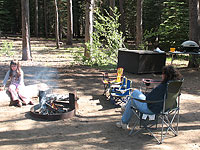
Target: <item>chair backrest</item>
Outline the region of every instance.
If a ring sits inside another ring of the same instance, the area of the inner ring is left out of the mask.
[[[121,68],[118,68],[117,71],[117,76],[122,76],[123,74],[123,70],[125,69]]]
[[[175,80],[173,81],[169,81],[168,84],[166,98],[164,104],[164,111],[167,111],[172,109],[176,107],[177,107],[177,99],[180,94],[181,88],[183,81],[184,80]]]
[[[122,87],[126,87],[127,83],[127,77],[124,76],[122,82]]]
[[[124,76],[123,79],[122,85],[120,86],[119,91],[121,90],[125,90],[130,88],[132,88],[132,81],[128,79]],[[129,90],[127,90],[126,94],[127,93],[131,90],[127,91]]]
[[[118,68],[117,71],[117,77],[116,82],[121,82],[121,78],[123,74],[123,70],[125,69],[121,68]]]
[[[127,89],[130,88],[132,88],[132,81],[131,80],[127,80]]]
[[[132,87],[132,81],[130,80],[125,77],[124,76],[122,87],[121,85],[121,89],[128,89]]]
[[[126,90],[126,91],[124,94],[122,91],[121,95],[125,96],[129,96],[132,92],[132,81],[128,79],[125,77],[126,79],[126,83],[123,87],[122,85],[121,88],[120,87],[119,91],[122,90]]]
[[[121,82],[121,76],[117,76],[116,82]]]

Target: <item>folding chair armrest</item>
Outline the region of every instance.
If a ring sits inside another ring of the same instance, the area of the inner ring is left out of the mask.
[[[146,78],[143,78],[142,81],[146,86],[148,86],[153,83],[161,83],[161,81],[159,80],[150,79]]]
[[[149,83],[160,83],[161,81],[160,80],[156,80],[147,78],[143,78],[142,81],[142,82]]]
[[[133,90],[133,88],[128,88],[126,89],[117,89],[116,92],[121,92],[123,95],[126,91]]]
[[[117,73],[116,75],[109,75],[109,77],[107,78],[111,79],[115,79],[117,77]]]
[[[110,88],[120,88],[120,87],[122,83],[123,82],[114,82],[111,86]]]
[[[107,73],[102,73],[103,79],[103,80],[108,79],[108,73],[106,72]]]
[[[130,97],[137,101],[144,103],[156,103],[163,102],[163,100],[152,101],[139,99],[135,98],[132,96]]]
[[[115,75],[111,76],[107,74],[109,73],[102,73],[103,77],[103,80],[107,80],[110,81],[116,79],[117,76],[113,76]]]
[[[123,83],[121,82],[117,82],[113,83],[113,85],[121,85]]]

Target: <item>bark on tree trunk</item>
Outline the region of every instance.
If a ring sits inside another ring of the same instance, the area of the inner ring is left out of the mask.
[[[38,37],[38,0],[35,0],[35,36]]]
[[[86,23],[85,28],[85,43],[89,42],[92,43],[92,39],[93,25],[93,12],[94,0],[90,0],[90,2],[87,2],[86,5],[86,20],[85,20],[86,22],[85,25]],[[90,53],[86,46],[85,47],[84,55],[87,59],[88,58],[90,57]]]
[[[142,42],[143,31],[141,30],[143,30],[142,27],[142,17],[143,13],[142,15],[143,11],[143,0],[137,0],[137,12],[136,27],[136,45],[137,49]]]
[[[58,40],[62,41],[63,35],[63,20],[62,16],[59,15],[59,37],[60,39]],[[57,3],[58,7],[62,5],[62,0],[58,0]],[[60,45],[61,47],[61,42]]]
[[[197,0],[189,0],[189,39],[198,43],[199,45],[199,33],[197,32],[198,30],[198,8],[199,10]],[[192,59],[189,60],[188,67],[199,67],[198,60],[197,61],[198,56],[196,55],[192,55]]]
[[[124,37],[125,35],[125,27],[124,14],[124,0],[119,0],[120,12],[121,16],[120,14],[120,25],[121,23],[120,28],[123,34]]]
[[[43,1],[44,9],[42,10],[44,10],[43,14],[44,12],[44,25],[45,33],[45,37],[48,38],[48,30],[47,17],[47,9],[48,11],[47,6],[46,0]]]
[[[58,11],[57,0],[54,0],[55,10],[55,29],[56,43],[57,49],[61,48],[60,47],[59,42],[60,41],[59,36],[59,20]]]
[[[197,9],[198,12],[198,21],[197,19],[198,27],[198,39],[200,39],[200,0],[197,0],[197,4],[198,8],[197,6],[198,10]],[[199,41],[198,44],[200,44]]]
[[[113,12],[113,11],[115,7],[115,0],[110,0],[110,4],[109,4],[111,8],[110,11],[110,15],[114,17]]]
[[[72,41],[73,29],[73,20],[72,5],[72,0],[68,0],[67,3],[67,39],[66,44],[68,45],[72,45]]]
[[[31,58],[31,53],[30,38],[30,30],[29,15],[29,0],[21,0],[22,14],[22,60],[30,60]]]

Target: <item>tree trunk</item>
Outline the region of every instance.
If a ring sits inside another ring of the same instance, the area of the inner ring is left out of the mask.
[[[17,24],[16,22],[15,29],[16,27],[15,33],[17,33],[21,32],[21,24],[20,24],[22,16],[21,18],[21,12],[20,7],[21,9],[20,4],[18,1],[19,0],[15,0],[16,2],[15,3],[17,4],[15,12],[16,20]]]
[[[110,0],[110,4],[109,4],[111,9],[110,10],[110,15],[114,17],[113,12],[113,11],[115,7],[115,0]]]
[[[38,37],[38,0],[35,0],[35,36]]]
[[[136,27],[136,47],[139,48],[139,47],[142,42],[143,31],[141,30],[143,30],[142,27],[142,20],[143,6],[143,0],[137,0],[137,12]]]
[[[30,30],[29,15],[29,0],[21,0],[22,14],[22,60],[30,60],[31,58],[31,53],[30,38]]]
[[[58,12],[57,0],[54,0],[55,10],[55,29],[56,43],[57,49],[61,48],[60,47],[59,42],[60,39],[59,38],[59,21],[58,17],[59,19]]]
[[[85,43],[90,42],[92,45],[92,40],[93,24],[93,12],[94,0],[90,0],[90,2],[87,1],[86,6],[86,11],[85,9],[86,13],[86,16],[85,23],[86,21],[85,25],[86,23],[85,28]],[[88,58],[90,57],[90,53],[86,46],[85,47],[84,55],[87,59]]]
[[[67,3],[67,39],[66,44],[68,45],[72,45],[72,41],[73,29],[73,21],[72,6],[72,0],[68,0]]]
[[[124,37],[125,35],[125,26],[124,13],[124,0],[119,0],[120,12],[121,16],[120,14],[120,25],[121,23],[120,28],[123,34]]]
[[[63,35],[63,19],[62,15],[59,15],[59,37],[60,39],[58,40],[62,41]],[[58,7],[61,6],[62,6],[62,0],[58,0],[57,3]],[[61,9],[62,11],[62,8]],[[60,45],[61,45],[61,44],[60,43]]]
[[[189,39],[198,43],[199,45],[199,33],[197,32],[198,30],[198,8],[199,10],[197,0],[189,0]],[[188,67],[199,67],[198,60],[197,61],[198,56],[196,55],[192,55],[192,59],[189,60]]]
[[[200,38],[200,0],[197,0],[197,4],[198,8],[197,7],[198,11],[197,9],[198,13],[198,41]],[[198,44],[200,44],[199,41]]]
[[[44,9],[43,15],[44,13],[44,25],[45,33],[45,37],[48,38],[48,29],[47,16],[47,9],[48,11],[47,6],[46,0],[43,0],[43,4],[44,8],[43,11]]]

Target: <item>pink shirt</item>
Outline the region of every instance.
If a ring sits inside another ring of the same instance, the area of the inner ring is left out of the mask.
[[[18,85],[24,85],[24,74],[22,70],[21,71],[21,75],[18,79],[17,76],[17,72],[15,71],[13,71],[13,77],[11,79],[11,84]],[[3,81],[3,85],[5,86],[7,82],[10,77],[9,75],[10,73],[10,69],[6,74]]]

